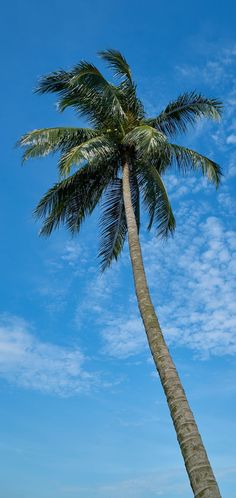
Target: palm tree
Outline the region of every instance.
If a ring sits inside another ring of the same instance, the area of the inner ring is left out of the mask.
[[[138,98],[128,62],[117,50],[106,50],[98,54],[114,72],[115,83],[108,82],[98,69],[90,63],[82,61],[69,71],[59,70],[42,78],[36,91],[41,94],[52,92],[59,94],[58,108],[61,112],[70,107],[88,120],[92,128],[61,127],[40,129],[29,132],[21,138],[20,145],[25,148],[23,160],[59,152],[59,180],[41,199],[35,210],[36,216],[43,219],[41,234],[48,236],[56,228],[64,224],[73,235],[78,233],[83,220],[100,204],[102,209],[101,222],[101,240],[99,254],[103,271],[120,255],[127,235],[138,304],[152,355],[161,380],[193,492],[196,498],[220,498],[220,493],[199,432],[179,377],[163,336],[150,296],[144,269],[139,238],[140,216],[140,198],[147,213],[149,222],[148,229],[154,226],[157,235],[165,237],[175,230],[175,219],[162,177],[174,164],[183,174],[189,170],[203,173],[217,188],[221,175],[220,167],[210,159],[188,148],[169,142],[170,137],[187,130],[188,125],[194,125],[199,118],[220,119],[222,104],[217,99],[209,99],[195,92],[181,94],[177,100],[173,101],[156,117],[147,118],[142,103]]]

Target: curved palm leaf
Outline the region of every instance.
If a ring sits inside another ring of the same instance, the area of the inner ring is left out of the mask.
[[[149,215],[149,220],[148,231],[155,223],[156,230],[158,235],[164,237],[173,232],[175,228],[175,220],[167,192],[163,181],[155,166],[150,163],[146,163],[142,164],[137,164],[137,171],[140,189],[142,193],[144,203]]]
[[[174,144],[168,144],[170,155],[170,162],[174,162],[177,166],[181,172],[186,172],[190,170],[201,170],[202,174],[207,177],[209,181],[211,181],[218,188],[222,174],[220,166],[216,163],[205,156],[202,155],[191,149],[181,146]]]
[[[62,94],[66,89],[67,91],[68,84],[71,77],[71,73],[67,71],[61,70],[57,71],[55,71],[47,75],[40,78],[38,85],[35,90],[35,92],[40,94],[49,93],[57,93]]]
[[[222,105],[220,101],[216,99],[209,99],[195,92],[188,92],[190,93],[185,93],[179,96],[178,99],[172,102],[155,118],[145,120],[146,123],[157,128],[159,130],[168,135],[174,135],[179,132],[186,132],[188,125],[194,125],[199,118],[203,117],[215,120],[220,120],[222,109]]]
[[[75,89],[70,87],[70,82],[74,75],[73,71],[67,71],[59,70],[43,77],[40,80],[38,86],[35,91],[40,94],[49,93],[58,93],[59,97],[58,110],[63,111],[69,106],[73,107],[82,115],[88,118],[93,125],[98,125],[103,121],[104,115],[101,102],[102,98],[92,86],[90,90],[80,87]]]
[[[133,129],[133,130],[126,134],[123,140],[123,144],[131,148],[135,148],[136,157],[139,159],[146,158],[150,159],[153,158],[161,157],[165,151],[167,140],[163,133],[148,125],[141,125]]]
[[[101,233],[101,237],[99,255],[101,259],[101,268],[103,272],[111,263],[113,259],[117,259],[123,247],[127,231],[127,228],[122,189],[122,179],[116,178],[108,187],[106,192],[104,201],[102,206],[103,210],[100,221]]]
[[[94,101],[98,100],[99,96],[101,101],[102,111],[105,112],[108,118],[112,113],[113,119],[117,118],[121,120],[125,119],[125,114],[118,96],[117,87],[109,83],[101,73],[94,65],[82,60],[80,64],[76,65],[72,71],[72,76],[69,81],[68,89],[76,92],[81,93],[81,97],[84,95],[90,98],[92,106],[94,106]],[[62,99],[61,104],[61,108],[69,107],[69,102]]]
[[[91,165],[91,163],[95,163],[100,164],[101,162],[106,163],[114,160],[115,156],[117,152],[115,143],[107,137],[101,135],[90,139],[80,145],[70,148],[66,153],[61,156],[59,163],[59,170],[62,175],[68,175],[70,172],[72,166],[80,163],[81,162],[88,161]]]
[[[100,57],[107,62],[109,67],[115,71],[115,76],[121,77],[122,81],[118,87],[119,91],[119,95],[122,105],[122,106],[126,113],[132,113],[136,119],[143,119],[144,115],[144,109],[140,99],[137,98],[136,90],[136,86],[132,79],[131,70],[125,58],[119,51],[110,49],[103,51],[99,52]]]
[[[22,136],[18,143],[18,145],[25,147],[26,149],[23,155],[23,162],[31,158],[42,156],[55,152],[59,150],[63,151],[80,144],[93,137],[96,137],[98,133],[95,130],[87,128],[65,127],[56,127],[52,128],[47,128],[34,130]]]
[[[123,183],[121,178],[115,178],[109,185],[106,191],[104,201],[102,207],[102,215],[100,221],[101,232],[99,256],[101,259],[101,268],[103,272],[112,263],[113,259],[117,260],[122,250],[125,240],[127,232],[127,228],[125,211],[123,197]],[[136,176],[131,170],[130,177],[131,198],[135,214],[137,226],[139,231],[140,221],[139,188]]]
[[[111,67],[115,72],[115,76],[119,76],[123,78],[126,78],[132,82],[132,78],[130,66],[128,64],[125,58],[119,51],[112,49],[108,49],[103,51],[99,51],[98,54],[101,58],[107,62],[109,67]]]
[[[56,228],[63,223],[71,233],[74,234],[79,231],[81,224],[86,216],[91,214],[99,201],[104,190],[112,178],[114,168],[112,166],[105,169],[101,167],[92,168],[87,165],[68,178],[67,178],[55,184],[41,199],[35,210],[35,216],[44,219],[44,222],[40,234],[48,236]]]
[[[55,92],[59,94],[58,110],[64,111],[68,107],[74,107],[82,115],[89,117],[90,121],[96,125],[105,124],[111,121],[111,116],[118,121],[125,119],[125,113],[121,105],[118,94],[117,87],[109,83],[95,66],[83,60],[69,72],[61,71],[55,72],[41,79],[36,92],[41,93]]]

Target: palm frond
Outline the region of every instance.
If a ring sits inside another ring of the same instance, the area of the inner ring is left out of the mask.
[[[97,126],[111,122],[111,118],[117,119],[117,123],[120,119],[125,119],[125,113],[121,105],[118,94],[117,87],[109,83],[95,66],[85,61],[82,61],[69,71],[58,71],[45,76],[41,78],[36,93],[43,93],[54,92],[59,94],[58,109],[63,112],[67,107],[72,107],[77,110],[80,114],[87,117],[91,123]]]
[[[49,93],[63,93],[67,88],[71,76],[70,72],[64,70],[60,70],[51,73],[47,75],[40,78],[38,85],[35,90],[35,92],[40,94]]]
[[[108,66],[109,67],[114,70],[115,76],[120,77],[122,81],[118,87],[118,93],[122,106],[126,113],[132,113],[136,119],[142,119],[144,116],[144,109],[142,104],[136,93],[136,86],[132,79],[131,69],[127,62],[125,58],[119,51],[111,49],[99,52],[100,57],[107,62]]]
[[[133,126],[137,126],[138,122],[143,119],[145,114],[143,105],[141,101],[137,96],[135,84],[127,79],[122,81],[118,88],[119,98],[121,102],[123,108],[129,121]]]
[[[137,164],[137,172],[140,189],[142,193],[143,201],[149,215],[149,222],[148,229],[149,231],[154,223],[158,235],[165,238],[168,234],[173,232],[175,228],[175,219],[164,183],[156,168],[150,163],[145,163],[143,164]]]
[[[59,150],[64,151],[71,147],[77,146],[91,138],[97,136],[97,132],[95,130],[87,128],[65,127],[56,127],[52,128],[47,128],[34,130],[22,136],[17,145],[24,147],[25,151],[23,155],[23,162],[31,158],[42,156],[55,152]]]
[[[103,209],[100,221],[101,233],[99,256],[101,259],[101,268],[103,272],[108,266],[109,267],[113,259],[117,259],[123,247],[127,231],[124,203],[123,201],[122,182],[121,178],[117,178],[111,182],[106,191],[102,209]]]
[[[165,149],[167,142],[166,138],[163,133],[150,126],[146,125],[141,125],[133,129],[133,130],[126,134],[123,140],[124,145],[131,148],[135,147],[136,154],[138,159],[146,158],[150,159],[158,157],[162,154]]]
[[[102,135],[90,139],[80,145],[70,148],[66,153],[61,156],[59,163],[59,170],[61,175],[68,175],[70,172],[72,166],[86,161],[90,163],[94,163],[101,164],[101,162],[105,163],[112,161],[115,157],[117,153],[117,149],[114,142],[108,138]]]
[[[108,267],[109,267],[114,259],[117,260],[122,250],[125,240],[127,232],[127,227],[124,203],[123,198],[123,183],[121,178],[115,178],[109,185],[106,191],[104,201],[102,207],[102,215],[100,221],[101,233],[99,257],[101,258],[101,268],[103,272]],[[139,232],[140,222],[139,188],[139,187],[136,175],[131,170],[130,175],[130,179],[131,199],[136,219],[137,227]]]
[[[186,132],[188,125],[194,125],[198,119],[204,117],[209,119],[218,120],[220,119],[223,107],[221,102],[217,99],[211,99],[207,98],[202,95],[195,92],[186,92],[178,97],[177,100],[173,101],[155,118],[145,120],[146,123],[157,128],[165,134],[172,136],[179,132]]]
[[[70,88],[61,95],[58,102],[58,110],[62,112],[66,109],[70,107],[74,109],[78,114],[88,120],[90,124],[98,129],[102,127],[105,128],[110,127],[111,123],[111,114],[108,120],[108,116],[107,109],[104,105],[104,100],[102,95],[94,90],[90,89],[89,91],[83,87],[72,89]]]
[[[72,69],[72,76],[69,82],[69,90],[76,91],[92,99],[93,105],[96,96],[96,100],[100,96],[101,100],[101,104],[103,107],[103,113],[105,109],[108,117],[111,113],[113,117],[117,117],[122,120],[125,119],[125,114],[120,101],[116,86],[109,83],[98,69],[94,65],[84,61],[82,61]],[[65,101],[64,103],[64,109],[65,107]]]
[[[184,173],[190,170],[200,170],[205,177],[217,187],[218,187],[221,179],[222,175],[221,169],[219,165],[205,156],[200,154],[193,150],[185,147],[174,144],[168,144],[170,155],[170,162],[175,163],[180,171],[184,172]]]
[[[50,235],[53,230],[64,224],[69,231],[73,234],[78,232],[82,223],[87,215],[91,214],[99,201],[104,190],[113,177],[114,167],[108,167],[104,170],[101,165],[93,168],[86,165],[74,174],[67,178],[57,183],[42,197],[35,210],[35,216],[44,220],[40,234],[46,236]]]
[[[46,142],[44,143],[40,143],[29,146],[26,147],[24,152],[22,156],[22,164],[26,162],[27,160],[48,155],[49,154],[56,151],[56,147],[52,147],[51,143]]]
[[[92,90],[96,88],[96,91],[102,91],[106,88],[109,83],[96,66],[86,61],[82,60],[72,68],[71,73],[71,77],[68,85],[72,88],[80,87],[80,85],[86,85],[87,89],[91,88]]]
[[[98,52],[99,56],[109,64],[107,65],[115,71],[115,76],[120,76],[118,77],[126,78],[132,81],[131,69],[130,68],[125,58],[119,51],[113,49],[109,49],[102,51]]]

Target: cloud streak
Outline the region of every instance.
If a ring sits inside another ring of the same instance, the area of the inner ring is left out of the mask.
[[[62,347],[48,342],[44,342],[37,338],[32,332],[29,326],[24,320],[8,315],[2,315],[0,318],[0,376],[7,381],[15,384],[21,387],[40,391],[46,393],[52,393],[64,396],[83,392],[87,392],[96,385],[96,375],[85,370],[84,366],[85,358],[83,354],[78,348],[72,349]]]
[[[148,251],[144,251],[148,272],[152,274],[152,288],[153,286],[153,276],[156,275],[158,282],[157,288],[153,290],[154,300],[159,310],[161,322],[169,342],[187,346],[204,356],[210,354],[236,354],[236,315],[235,311],[236,273],[236,232],[226,228],[218,217],[207,217],[206,221],[201,221],[200,214],[194,213],[189,210],[188,214],[191,220],[188,224],[185,218],[182,223],[183,229],[167,247],[160,249],[154,238],[148,245]],[[159,287],[165,289],[165,282],[169,282],[166,295],[156,289]],[[154,262],[158,249],[160,257],[160,262]],[[195,217],[195,224],[190,225]],[[174,277],[170,279],[170,275],[174,273]]]

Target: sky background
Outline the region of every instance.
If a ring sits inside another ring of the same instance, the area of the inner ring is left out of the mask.
[[[1,279],[0,350],[0,383],[1,397],[0,420],[0,485],[3,498],[189,498],[191,492],[162,390],[149,355],[135,300],[127,246],[119,262],[101,276],[97,256],[99,233],[97,212],[84,226],[78,238],[72,239],[63,229],[48,239],[38,238],[39,225],[33,220],[32,211],[41,196],[57,178],[56,157],[33,161],[22,167],[20,153],[13,145],[23,133],[36,128],[80,123],[72,112],[57,113],[54,96],[36,96],[33,91],[41,75],[60,68],[67,69],[83,58],[102,66],[95,54],[99,50],[112,47],[121,50],[129,61],[148,114],[154,115],[185,90],[195,90],[223,100],[225,108],[222,123],[202,122],[185,137],[177,137],[176,142],[183,143],[221,163],[224,174],[221,188],[217,191],[198,176],[179,177],[174,171],[165,179],[177,220],[176,237],[163,245],[142,223],[141,238],[145,263],[154,303],[158,311],[162,328],[179,371],[219,482],[223,497],[234,498],[236,483],[235,437],[236,271],[235,181],[236,175],[236,96],[235,71],[236,67],[235,4],[230,1],[153,1],[145,2],[127,1],[30,1],[4,2],[1,10],[1,118],[2,123],[0,201]]]

